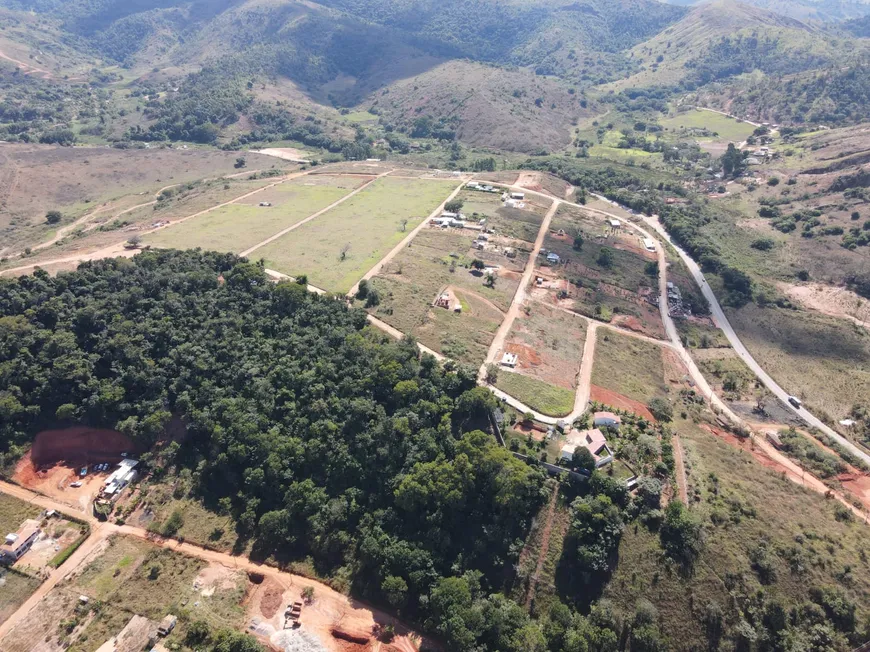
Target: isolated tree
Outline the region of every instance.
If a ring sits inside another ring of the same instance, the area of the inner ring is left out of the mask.
[[[350,243],[346,243],[342,248],[340,254],[340,260],[343,261],[345,260],[348,253],[351,248],[351,244]]]
[[[738,176],[744,170],[744,161],[743,154],[735,147],[733,143],[729,143],[725,154],[721,157],[720,161],[722,165],[725,176],[734,177]]]
[[[46,213],[46,222],[53,225],[59,223],[62,219],[62,213],[57,210],[51,210]]]
[[[142,240],[141,235],[137,234],[135,234],[127,240],[128,243],[133,246],[137,247],[140,245]]]
[[[582,472],[591,473],[596,467],[596,461],[592,453],[586,448],[582,446],[578,446],[573,452],[571,462],[571,467],[576,470]]]
[[[496,276],[493,274],[487,274],[484,285],[490,289],[494,289],[496,282]]]
[[[359,282],[358,289],[356,294],[356,298],[361,300],[366,298],[368,294],[369,290],[369,283],[367,279],[363,279]]]
[[[460,199],[453,199],[445,204],[445,211],[449,212],[458,213],[462,209],[464,205],[464,201]]]
[[[599,266],[609,269],[613,263],[613,254],[611,249],[606,247],[602,248],[596,260]]]
[[[309,585],[303,588],[302,593],[302,597],[305,602],[310,604],[313,600],[315,595],[315,590],[313,586]]]
[[[402,232],[405,232],[409,220],[406,218],[405,218],[401,220],[401,224]]]
[[[673,409],[669,402],[661,397],[657,397],[652,399],[648,405],[648,407],[653,416],[659,421],[663,421],[667,422],[673,420]]]
[[[575,237],[573,241],[573,249],[578,251],[582,250],[583,242],[584,244],[584,239],[582,233],[578,232]]]
[[[245,168],[246,166],[246,158],[244,157],[237,157],[235,163],[234,167],[237,169]]]
[[[496,384],[498,377],[499,369],[497,365],[493,364],[489,364],[486,369],[485,379],[487,383],[492,385]]]
[[[474,269],[479,270],[483,270],[485,267],[485,263],[483,260],[475,258],[470,264],[470,266]]]

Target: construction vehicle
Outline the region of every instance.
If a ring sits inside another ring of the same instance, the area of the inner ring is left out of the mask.
[[[284,629],[290,629],[299,626],[299,620],[303,604],[301,601],[297,601],[290,605],[285,612],[285,618]]]

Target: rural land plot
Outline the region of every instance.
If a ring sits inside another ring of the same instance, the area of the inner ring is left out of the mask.
[[[0,642],[2,652],[22,652],[33,649],[39,642],[39,649],[55,651],[67,648],[73,652],[92,650],[122,631],[135,615],[136,635],[141,637],[142,648],[156,632],[158,622],[168,614],[186,613],[190,617],[181,621],[167,640],[170,645],[183,639],[187,621],[204,620],[214,627],[240,627],[245,619],[241,603],[247,586],[245,574],[218,566],[210,566],[204,562],[138,539],[116,535],[106,540],[67,583],[57,586],[43,598],[39,605]],[[85,605],[78,596],[86,596],[90,601]]]
[[[589,317],[636,331],[652,337],[665,338],[665,333],[658,306],[651,302],[658,297],[655,253],[646,251],[637,235],[623,226],[615,228],[603,219],[595,217],[578,207],[562,205],[555,215],[544,241],[533,296]],[[575,238],[579,235],[582,241],[575,244]]]
[[[306,176],[282,183],[245,199],[161,230],[147,236],[144,242],[160,247],[183,249],[199,247],[208,250],[226,251],[238,253],[251,247],[280,231],[293,225],[340,199],[363,183],[365,178],[327,176]]]
[[[5,622],[17,609],[41,584],[41,580],[16,570],[6,570],[0,567],[0,623]],[[38,517],[41,510],[27,503],[0,493],[0,537],[4,537],[8,533],[16,532],[24,520]]]
[[[509,307],[520,282],[521,273],[512,260],[504,258],[512,267],[499,267],[493,288],[487,287],[484,273],[471,267],[473,260],[483,252],[472,250],[471,244],[475,235],[466,229],[424,228],[405,250],[400,252],[370,283],[380,301],[377,306],[369,306],[371,313],[401,331],[415,336],[425,345],[442,354],[460,361],[476,364],[483,362],[491,342]],[[445,294],[447,298],[442,305],[437,305],[437,300]]]
[[[514,371],[499,369],[496,386],[535,410],[551,416],[563,416],[572,412],[586,335],[586,323],[583,318],[540,303],[531,303],[516,319],[505,343],[503,352],[517,355],[517,364]]]
[[[809,410],[821,418],[834,422],[847,417],[853,406],[870,396],[870,332],[856,324],[814,312],[768,307],[762,308],[753,303],[738,309],[726,309],[726,315],[740,338],[761,366],[782,386],[805,402]]]
[[[665,380],[666,371],[662,347],[630,336],[599,329],[592,375],[592,400],[617,408],[627,409],[645,416],[650,415],[646,407],[652,398],[668,396],[669,388]]]
[[[755,128],[750,124],[715,112],[693,109],[659,121],[659,123],[663,128],[672,130],[684,135],[690,135],[701,141],[721,140],[739,142],[746,140],[753,132]]]
[[[263,257],[270,268],[291,275],[307,274],[311,284],[329,291],[346,292],[414,228],[443,202],[455,187],[455,183],[446,181],[394,179],[386,177],[380,179],[341,205],[257,251],[257,257]]]
[[[549,199],[527,194],[525,199],[512,206],[502,202],[500,194],[464,189],[455,198],[463,202],[462,211],[473,223],[485,218],[487,229],[493,231],[497,238],[505,241],[505,246],[510,246],[508,240],[530,243],[535,243],[543,218],[553,203]]]

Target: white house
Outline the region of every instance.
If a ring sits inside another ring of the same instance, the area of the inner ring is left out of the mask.
[[[525,193],[521,192],[511,192],[510,194],[510,198],[516,200],[524,200],[525,196]]]
[[[619,220],[615,219],[609,219],[608,222],[610,227],[614,229],[618,229],[621,227],[621,223]]]
[[[613,461],[613,454],[607,443],[605,436],[598,428],[579,433],[579,438],[563,446],[560,453],[562,460],[571,461],[574,453],[577,448],[585,448],[591,453],[595,460],[596,468],[600,467]]]
[[[518,362],[518,358],[517,354],[506,352],[501,360],[501,364],[511,368],[515,368]]]
[[[621,424],[621,417],[611,412],[602,411],[593,413],[593,423],[594,427],[605,427],[618,428]]]
[[[13,564],[25,554],[36,540],[41,532],[38,521],[29,519],[23,522],[17,532],[6,535],[5,542],[0,548],[0,563]]]
[[[656,246],[654,240],[650,238],[644,238],[643,241],[644,246],[648,251],[655,252],[656,250]]]

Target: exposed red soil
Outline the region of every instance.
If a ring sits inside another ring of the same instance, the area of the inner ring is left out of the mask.
[[[276,583],[270,581],[265,588],[260,599],[260,611],[265,618],[271,619],[278,611],[282,604],[284,589]]]
[[[614,408],[628,410],[652,422],[656,421],[646,406],[639,402],[612,391],[593,384],[591,388],[590,396],[591,400]]]
[[[125,435],[114,430],[89,428],[82,425],[63,429],[43,431],[37,434],[31,450],[31,458],[35,466],[40,467],[57,463],[62,461],[78,464],[87,464],[107,462],[116,463],[122,459],[122,453],[132,453],[135,448],[132,441]]]
[[[866,506],[870,509],[870,478],[866,475],[858,473],[845,473],[837,476],[837,479],[845,490],[856,497]]]
[[[519,357],[519,368],[532,367],[537,367],[542,364],[542,360],[538,353],[530,346],[516,342],[511,342],[504,345],[507,352],[514,353]]]

